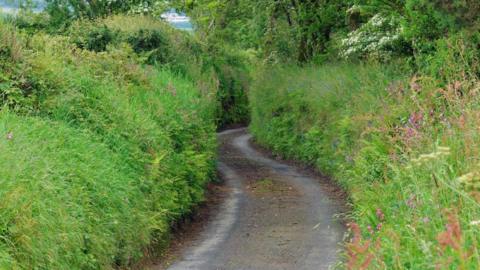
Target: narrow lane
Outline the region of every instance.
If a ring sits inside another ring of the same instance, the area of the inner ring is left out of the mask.
[[[292,166],[270,159],[253,148],[250,143],[251,136],[243,129],[236,129],[219,134],[220,146],[220,158],[218,169],[230,192],[216,213],[207,224],[206,228],[183,254],[182,258],[167,269],[184,270],[190,269],[205,270],[223,270],[316,269],[328,269],[336,264],[345,228],[335,216],[343,211],[342,202],[333,199],[322,186],[321,179],[306,175]]]

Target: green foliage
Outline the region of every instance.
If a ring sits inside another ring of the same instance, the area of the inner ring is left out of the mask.
[[[128,167],[127,163],[94,138],[81,131],[69,127],[65,124],[33,118],[18,117],[3,111],[0,117],[0,144],[3,150],[0,156],[2,165],[1,196],[0,234],[2,239],[1,257],[0,264],[8,269],[87,269],[110,268],[113,262],[126,263],[140,256],[140,249],[151,240],[152,215],[157,215],[150,209],[138,182],[142,175]]]
[[[159,18],[162,13],[171,8],[183,9],[191,5],[191,1],[177,0],[97,0],[93,1],[89,0],[44,0],[47,4],[45,11],[50,15],[51,30],[54,32],[69,26],[71,22],[80,19],[91,19],[102,18],[114,15],[122,14],[137,15],[147,15]],[[19,0],[28,8],[31,0]]]
[[[146,16],[128,16],[119,15],[93,21],[89,20],[76,21],[69,29],[68,34],[79,48],[84,48],[95,51],[123,50],[127,47],[134,51],[139,60],[146,64],[167,67],[183,75],[196,82],[198,86],[210,92],[215,88],[218,102],[217,117],[219,126],[248,121],[248,108],[246,94],[248,87],[248,57],[229,48],[213,44],[203,44],[195,37],[188,33],[177,31],[173,29],[165,23]]]
[[[434,0],[436,1],[414,0],[390,1],[364,0],[359,0],[356,4],[350,11],[356,15],[357,20],[360,18],[360,28],[365,27],[363,24],[368,25],[370,21],[363,19],[380,16],[387,20],[397,20],[396,25],[399,26],[398,18],[402,20],[401,27],[397,33],[400,37],[410,44],[409,47],[414,48],[414,52],[425,54],[435,53],[435,42],[449,35],[453,35],[458,32],[470,29],[474,30],[478,22],[477,14],[480,9],[480,5],[475,1],[461,1],[463,0],[450,1]],[[389,47],[388,50],[392,52],[402,52],[401,48]],[[388,38],[390,35],[388,31],[383,37]]]
[[[53,16],[58,16],[54,12],[59,12],[64,16],[68,16],[68,18],[95,18],[110,15],[129,12],[130,11],[138,11],[142,13],[150,13],[157,12],[157,10],[165,8],[164,1],[146,0],[100,0],[94,1],[72,0],[47,0],[48,5],[46,10]]]
[[[21,11],[20,13],[14,16],[8,16],[4,21],[8,22],[17,26],[17,27],[22,29],[29,34],[33,34],[43,29],[50,29],[51,25],[51,19],[48,14],[44,13],[40,13],[24,12]]]
[[[110,29],[105,26],[101,27],[96,27],[87,32],[85,32],[86,36],[84,41],[78,41],[77,39],[77,44],[80,48],[84,48],[93,51],[97,52],[106,51],[108,45],[113,41],[114,37],[114,33]],[[77,35],[76,38],[80,38]]]
[[[480,4],[476,1],[469,0],[465,1],[445,1],[437,0],[433,1],[415,0],[410,0],[405,3],[406,13],[408,19],[407,36],[412,39],[427,40],[434,40],[443,37],[446,33],[455,32],[462,29],[462,28],[474,25],[478,20],[476,15],[480,9]]]
[[[328,45],[334,32],[345,27],[344,13],[350,4],[350,0],[334,1],[321,1],[317,0],[307,1],[288,0],[276,1],[255,1],[247,0],[235,1],[205,0],[196,2],[193,6],[193,16],[199,27],[198,31],[214,40],[219,39],[224,42],[237,44],[244,48],[253,48],[259,50],[263,56],[271,61],[284,61],[293,58],[302,62],[310,61],[315,55],[326,53]]]
[[[203,199],[203,187],[213,176],[215,149],[215,88],[211,88],[208,80],[194,84],[191,80],[165,67],[143,66],[138,56],[129,45],[115,47],[108,45],[106,51],[97,52],[77,48],[67,37],[38,34],[32,36],[19,34],[11,25],[0,25],[1,59],[0,88],[2,107],[7,107],[18,116],[5,112],[0,115],[1,156],[4,175],[0,183],[4,206],[0,207],[0,266],[10,269],[105,269],[128,266],[142,257],[144,248],[155,241],[163,241],[172,222],[190,211],[192,207]]]
[[[108,21],[102,20],[94,22],[88,20],[84,21],[76,21],[67,33],[74,38],[73,42],[80,48],[98,52],[106,51],[108,46],[117,46],[123,42],[129,44],[136,53],[145,58],[145,63],[152,64],[173,64],[174,56],[173,47],[170,43],[171,35],[170,31],[166,31],[167,27],[158,22],[152,21],[162,26],[157,29],[151,28],[140,28],[133,31],[128,31],[107,25]]]
[[[230,124],[247,124],[249,120],[248,95],[247,97],[251,77],[250,74],[248,62],[245,55],[233,51],[228,49],[217,46],[211,46],[209,49],[210,53],[217,56],[210,60],[214,70],[218,77],[218,86],[217,99],[219,102],[217,109],[217,115],[220,127],[226,126]]]
[[[409,82],[403,74],[407,74],[398,63],[394,66],[339,64],[302,68],[267,68],[258,75],[250,93],[252,120],[250,128],[258,141],[284,156],[299,159],[316,166],[323,172],[330,174],[349,192],[353,207],[351,218],[361,228],[356,236],[365,248],[359,249],[347,244],[347,262],[349,266],[365,263],[371,268],[404,269],[476,269],[480,262],[478,256],[473,255],[479,246],[477,219],[479,214],[478,163],[477,157],[480,146],[480,138],[477,134],[479,109],[478,102],[478,75],[469,68],[478,66],[474,45],[461,43],[472,38],[459,35],[437,45],[438,56],[432,57],[433,65],[432,76],[415,77]],[[435,78],[438,72],[444,77],[442,81]]]
[[[137,53],[148,51],[150,52],[146,63],[152,64],[159,63],[166,63],[170,62],[170,56],[173,52],[169,52],[169,47],[166,39],[161,32],[153,30],[139,30],[138,32],[127,38],[128,42]]]
[[[264,1],[238,0],[239,1],[201,0],[191,5],[192,14],[198,26],[198,32],[212,42],[226,42],[245,49],[253,49],[257,51],[258,56],[270,62],[288,62],[293,60],[301,63],[315,61],[319,62],[340,57],[347,58],[373,58],[388,61],[396,57],[415,56],[419,54],[435,54],[435,41],[462,31],[475,32],[478,26],[478,14],[480,6],[475,0],[436,1],[416,0],[399,0],[395,1],[363,0],[323,1],[318,0],[300,1],[296,0]]]
[[[425,53],[417,55],[417,64],[423,73],[439,80],[440,86],[444,86],[447,84],[451,84],[456,82],[469,83],[473,80],[479,79],[480,74],[478,41],[480,41],[480,35],[477,33],[471,33],[464,31],[455,34],[447,38],[436,41],[433,46],[435,52],[429,54]]]

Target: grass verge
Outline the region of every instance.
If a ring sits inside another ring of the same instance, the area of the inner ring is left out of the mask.
[[[478,126],[478,97],[472,82],[456,81],[439,87],[438,81],[428,76],[410,78],[400,65],[385,66],[373,64],[328,64],[318,67],[294,68],[270,68],[260,72],[250,94],[252,117],[251,130],[258,142],[289,158],[295,158],[316,166],[323,172],[330,174],[349,192],[352,205],[351,222],[352,241],[346,244],[346,268],[353,269],[476,269],[480,263],[478,244],[480,210],[478,200],[478,151],[480,142],[476,130]]]
[[[66,36],[54,36],[41,33],[31,34],[20,31],[10,24],[2,23],[0,27],[0,100],[5,112],[0,115],[1,137],[0,170],[2,174],[0,184],[0,269],[111,269],[131,266],[141,258],[147,246],[165,239],[171,225],[180,217],[189,213],[194,205],[203,200],[204,187],[214,174],[216,140],[215,131],[216,89],[200,79],[194,84],[191,78],[168,66],[146,65],[130,45],[120,44],[98,52],[80,48]]]

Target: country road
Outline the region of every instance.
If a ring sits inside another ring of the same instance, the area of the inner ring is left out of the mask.
[[[325,181],[311,173],[306,172],[291,165],[284,164],[269,158],[255,149],[250,142],[251,137],[244,128],[219,133],[220,153],[218,168],[228,190],[228,194],[208,221],[205,228],[168,269],[173,270],[197,269],[202,270],[227,270],[312,269],[328,269],[336,264],[339,259],[338,253],[340,249],[345,229],[336,215],[342,213],[343,203],[332,195]]]

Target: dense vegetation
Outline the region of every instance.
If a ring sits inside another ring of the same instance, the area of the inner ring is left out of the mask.
[[[476,132],[478,125],[478,105],[474,105],[479,94],[471,92],[460,98],[453,85],[444,89],[410,80],[394,66],[331,64],[320,67],[283,69],[263,73],[251,93],[252,107],[252,117],[251,130],[260,143],[270,147],[275,152],[289,158],[299,159],[334,177],[350,194],[353,209],[350,226],[354,233],[354,241],[347,245],[349,269],[357,269],[366,264],[373,269],[381,268],[394,269],[476,269],[480,263],[478,249],[480,228],[477,223],[480,212],[477,189],[477,150],[479,142]]]
[[[256,47],[270,59],[274,58],[276,65],[267,64],[258,71],[250,95],[252,115],[251,130],[258,141],[280,155],[301,160],[330,175],[349,192],[352,205],[350,229],[353,237],[346,245],[346,269],[477,269],[480,264],[479,214],[478,157],[479,142],[477,134],[479,106],[478,87],[480,80],[478,39],[478,17],[474,15],[479,7],[476,1],[373,1],[345,1],[346,8],[337,22],[309,24],[315,32],[334,24],[326,38],[309,42],[314,48],[313,54],[302,47],[302,25],[297,19],[299,30],[294,32],[293,38],[286,38],[279,29],[259,34],[268,41]],[[273,20],[278,28],[288,31],[296,28],[287,27],[290,8],[279,8],[278,14],[274,12],[261,16]],[[291,1],[293,3],[314,4],[325,7],[313,9],[319,14],[330,9],[343,10],[337,6],[343,1]],[[286,68],[284,62],[306,62],[306,54],[315,64]],[[281,57],[286,40],[293,42],[287,54]],[[271,5],[289,4],[289,1],[271,1]],[[246,22],[257,18],[246,18]]]
[[[136,0],[120,1],[48,0],[45,12],[39,14],[25,13],[0,24],[0,90],[3,109],[0,116],[0,132],[3,137],[1,163],[5,176],[0,181],[0,191],[5,203],[0,209],[0,267],[11,269],[93,269],[127,266],[135,262],[148,244],[163,238],[170,223],[202,199],[202,190],[213,169],[216,127],[248,121],[247,93],[250,88],[251,130],[258,141],[279,154],[304,161],[330,175],[349,192],[352,204],[351,223],[352,240],[346,244],[346,267],[350,269],[477,269],[480,264],[479,239],[479,210],[478,133],[480,65],[478,0],[393,0],[285,0],[265,1],[243,0],[209,0],[183,1]],[[194,18],[195,34],[179,33],[154,18],[168,7],[176,7],[188,12]],[[32,1],[23,1],[27,9]]]
[[[0,182],[0,269],[107,269],[130,266],[142,258],[147,247],[166,240],[171,224],[202,200],[204,187],[214,176],[216,141],[215,131],[219,125],[244,120],[246,104],[239,110],[232,98],[245,98],[244,94],[233,95],[246,85],[246,77],[236,77],[242,68],[243,56],[218,47],[215,55],[208,53],[215,47],[207,47],[190,34],[176,31],[157,19],[145,16],[119,15],[96,19],[77,19],[70,22],[68,27],[58,33],[50,31],[50,18],[44,14],[26,14],[13,18],[6,18],[0,24],[0,87],[2,111],[0,117],[2,152],[0,156],[2,176]]]

